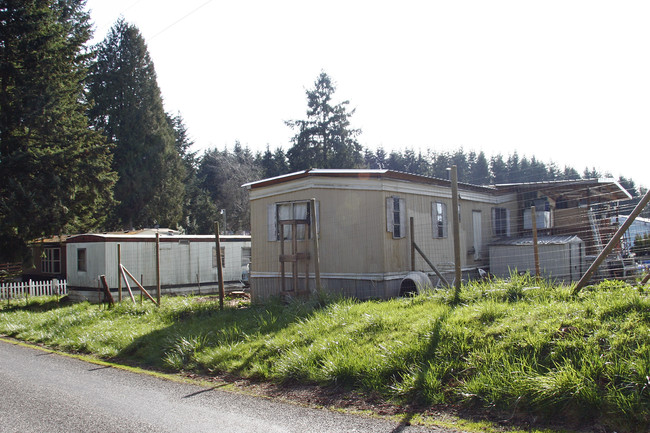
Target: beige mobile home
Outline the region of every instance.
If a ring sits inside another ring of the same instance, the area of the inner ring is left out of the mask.
[[[401,280],[411,271],[410,219],[413,218],[413,238],[431,262],[441,269],[448,269],[453,260],[453,240],[451,224],[452,197],[449,181],[387,170],[327,170],[313,169],[243,185],[250,191],[252,249],[251,280],[251,296],[255,301],[286,292],[307,292],[315,287],[317,254],[321,286],[326,290],[363,299],[399,296]],[[495,188],[460,184],[460,212],[461,261],[464,275],[476,273],[477,269],[488,265],[488,245],[492,240],[510,235],[511,219],[516,213],[516,194],[498,192]],[[434,274],[419,254],[415,261],[415,269]],[[314,221],[317,227],[317,243],[312,234]]]
[[[118,244],[120,249],[121,263],[148,290],[153,294],[157,285],[156,246],[156,232],[160,234],[160,281],[163,294],[182,294],[186,293],[205,294],[218,292],[218,264],[215,237],[211,235],[180,235],[176,231],[162,230],[144,230],[126,233],[88,234],[69,237],[66,243],[68,292],[73,299],[94,301],[98,299],[99,275],[105,275],[110,289],[114,292],[118,287]],[[229,235],[220,237],[221,255],[224,284],[239,284],[244,270],[250,261],[250,236],[237,236]],[[124,282],[122,281],[123,295],[128,296]],[[134,283],[130,282],[131,287],[137,289]]]

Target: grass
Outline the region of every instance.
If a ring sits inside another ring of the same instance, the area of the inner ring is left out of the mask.
[[[546,285],[525,276],[513,276],[510,280],[466,285],[457,300],[450,291],[434,291],[411,298],[361,302],[348,299],[318,299],[286,305],[274,300],[266,304],[219,311],[217,304],[189,298],[164,298],[163,306],[123,304],[109,311],[90,304],[59,305],[48,298],[0,306],[0,334],[67,350],[95,354],[104,358],[127,359],[158,368],[214,374],[227,373],[259,380],[339,385],[380,394],[396,402],[454,406],[489,411],[510,417],[541,423],[562,419],[573,425],[597,424],[617,431],[646,431],[650,426],[650,300],[647,293],[621,282],[607,282],[582,290],[578,296],[572,296],[570,287]]]

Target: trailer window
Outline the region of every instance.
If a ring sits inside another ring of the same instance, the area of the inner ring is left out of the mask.
[[[405,199],[393,196],[386,199],[386,211],[387,231],[391,233],[393,238],[396,239],[404,238],[406,235],[406,218]]]
[[[87,269],[87,264],[86,249],[84,248],[79,248],[81,249],[77,249],[77,270],[85,272]]]
[[[242,247],[241,252],[241,266],[247,266],[251,261],[251,247]]]
[[[269,206],[269,241],[275,241],[280,240],[281,232],[284,240],[290,240],[294,235],[292,232],[292,222],[299,222],[295,226],[295,236],[297,240],[303,240],[311,238],[311,207],[309,201],[298,201],[294,202],[280,202]],[[316,202],[316,215],[318,215],[318,202]]]
[[[57,274],[61,272],[61,248],[45,248],[41,257],[41,267],[43,273],[48,273]]]
[[[448,236],[447,211],[447,204],[440,202],[433,202],[432,205],[433,238],[445,238]]]
[[[492,222],[493,234],[494,236],[505,237],[510,236],[510,223],[509,219],[510,213],[509,209],[503,208],[492,208]]]

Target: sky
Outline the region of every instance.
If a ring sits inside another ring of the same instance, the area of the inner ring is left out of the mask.
[[[349,108],[355,110],[350,126],[363,130],[358,141],[371,150],[453,151],[461,147],[466,151],[485,152],[486,156],[512,154],[573,167],[582,173],[586,167],[634,180],[638,186],[650,187],[650,4],[646,1],[524,1],[457,1],[275,0],[87,0],[87,6],[96,29],[94,43],[100,42],[120,16],[140,29],[153,60],[167,113],[182,115],[196,150],[233,148],[236,141],[255,152],[279,148],[290,149],[293,132],[284,121],[306,118],[307,93],[322,70],[337,84],[333,102],[349,101]]]

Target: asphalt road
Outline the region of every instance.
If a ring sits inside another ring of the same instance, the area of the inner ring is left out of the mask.
[[[439,430],[323,410],[307,408],[207,387],[181,383],[107,367],[36,349],[0,341],[0,431],[6,433],[47,432],[51,433],[132,432],[301,432],[406,432],[443,432]]]

